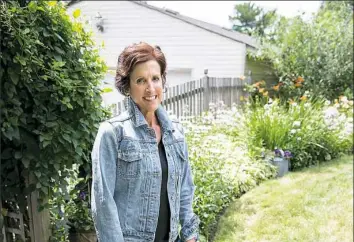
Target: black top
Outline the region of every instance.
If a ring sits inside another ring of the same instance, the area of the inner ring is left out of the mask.
[[[170,229],[170,210],[167,191],[168,166],[166,156],[165,150],[163,145],[161,141],[158,146],[162,173],[161,193],[160,198],[160,205],[158,221],[155,237],[155,242],[157,242],[168,241]]]

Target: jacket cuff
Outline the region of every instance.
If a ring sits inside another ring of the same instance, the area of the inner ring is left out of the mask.
[[[195,241],[198,241],[199,236],[198,233],[195,233],[190,236],[186,238],[186,241],[193,239],[195,239]]]
[[[199,225],[200,221],[198,217],[195,215],[182,227],[181,232],[181,237],[182,241],[186,241],[190,239],[194,238],[198,239],[199,235],[198,229],[199,231]]]

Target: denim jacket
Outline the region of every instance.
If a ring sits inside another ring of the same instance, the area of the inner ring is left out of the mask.
[[[92,152],[92,171],[93,180],[91,201],[93,218],[99,242],[153,242],[158,222],[160,197],[160,191],[162,175],[157,142],[154,130],[149,127],[144,117],[133,100],[129,97],[127,111],[111,119],[101,123],[95,140]],[[180,235],[182,241],[198,237],[199,218],[193,213],[192,204],[195,189],[188,157],[187,147],[182,126],[179,122],[171,120],[162,106],[155,111],[162,130],[162,141],[165,149],[168,166],[168,178],[167,187],[169,203],[171,212],[169,242],[175,241],[178,235],[178,227],[179,221],[181,226]]]

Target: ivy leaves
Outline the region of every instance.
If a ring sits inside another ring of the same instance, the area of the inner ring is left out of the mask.
[[[90,166],[89,155],[97,128],[97,123],[108,117],[109,113],[101,107],[101,98],[98,86],[106,69],[104,62],[100,59],[89,33],[84,30],[79,22],[71,22],[62,4],[58,2],[34,1],[29,2],[27,6],[22,7],[15,1],[10,1],[0,5],[0,18],[2,38],[1,47],[3,51],[0,57],[1,63],[0,74],[2,87],[1,92],[1,145],[2,168],[1,173],[3,195],[8,200],[16,201],[17,197],[37,189],[41,198],[53,196],[55,189],[60,188],[62,192],[66,191],[67,183],[64,178],[70,176],[70,170],[74,164],[83,165],[87,170]],[[30,176],[33,176],[33,182],[27,186],[22,182]],[[80,16],[80,11],[75,11],[76,18]]]

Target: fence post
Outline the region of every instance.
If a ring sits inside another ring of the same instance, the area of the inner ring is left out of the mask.
[[[39,207],[38,201],[39,195],[38,191],[35,191],[30,194],[30,204],[28,205],[28,209],[31,210],[30,214],[32,215],[32,225],[34,238],[31,238],[31,241],[40,242],[45,242],[49,241],[50,235],[51,237],[50,222],[50,214],[48,209],[45,209],[40,212],[38,210],[38,205]],[[29,184],[32,184],[34,181],[34,175],[30,173],[29,178]],[[47,200],[43,201],[46,202]]]
[[[176,100],[175,98],[176,102],[176,112],[177,110],[176,114],[178,119],[180,118],[180,85],[177,85],[176,88]]]
[[[205,76],[205,80],[203,84],[204,90],[204,98],[203,102],[204,102],[202,113],[204,111],[207,111],[209,109],[210,95],[210,79],[208,75],[208,69],[205,69],[204,72]]]

